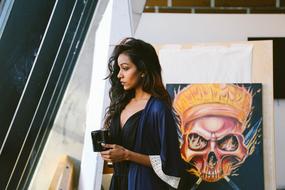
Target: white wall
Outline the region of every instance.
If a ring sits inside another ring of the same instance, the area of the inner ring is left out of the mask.
[[[212,42],[235,41],[247,40],[247,37],[256,36],[262,37],[279,36],[285,37],[285,15],[280,14],[276,15],[271,14],[267,15],[253,14],[255,15],[242,14],[238,15],[234,14],[229,14],[225,15],[221,14],[166,14],[144,13],[141,18],[141,20],[135,35],[137,37],[153,43],[182,43],[205,42]]]
[[[285,112],[285,101],[284,99],[282,100],[275,100],[274,105],[275,126],[275,130],[276,156],[276,167],[277,187],[281,188],[285,188],[285,161],[284,163],[285,157],[285,150],[284,146],[285,142],[285,116],[284,118]]]
[[[107,64],[109,56],[115,45],[123,38],[127,36],[131,36],[133,30],[132,25],[137,22],[132,22],[131,14],[138,16],[139,13],[134,12],[131,7],[129,0],[110,0],[105,11],[102,19],[96,32],[95,43],[93,66],[91,80],[90,97],[88,101],[88,106],[85,136],[81,163],[81,167],[78,190],[88,190],[101,189],[102,178],[103,162],[102,158],[98,153],[94,153],[92,147],[90,131],[100,129],[103,125],[103,118],[106,108],[109,103],[108,91],[110,87],[108,81],[103,80],[107,75]],[[136,17],[136,21],[140,18]]]
[[[135,35],[136,38],[140,38],[153,44],[188,43],[200,43],[234,41],[246,41],[248,37],[285,37],[285,15],[269,14],[265,15],[257,14],[252,15],[244,14],[237,15],[231,14],[208,14],[164,14],[146,13],[142,15],[137,31],[136,31]],[[276,148],[276,161],[277,187],[281,188],[285,188],[285,150],[281,148],[285,143],[285,125],[284,127],[285,119],[284,115],[285,113],[285,100],[276,101],[275,102],[275,130],[276,138],[275,136]]]

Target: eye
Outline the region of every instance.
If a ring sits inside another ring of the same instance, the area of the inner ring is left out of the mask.
[[[126,71],[130,68],[127,67],[122,68],[124,71]]]
[[[218,140],[218,144],[217,142],[219,148],[225,151],[235,151],[238,147],[238,141],[236,136],[232,135],[228,135],[226,136],[220,140]]]
[[[193,151],[201,150],[205,149],[208,143],[208,141],[199,135],[195,133],[191,133],[193,134],[189,134],[188,141],[189,139],[189,145],[188,145],[190,149],[195,150]]]

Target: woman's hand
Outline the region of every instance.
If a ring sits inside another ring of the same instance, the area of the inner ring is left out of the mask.
[[[100,152],[103,159],[108,162],[113,162],[113,163],[127,160],[133,162],[144,165],[144,166],[151,167],[151,163],[148,155],[146,155],[131,151],[119,145],[113,144],[103,144],[101,145],[105,148],[109,148],[110,149]]]
[[[103,144],[101,145],[105,148],[107,148],[109,149],[101,152],[100,152],[103,159],[108,162],[114,162],[112,163],[118,162],[125,161],[123,160],[128,160],[128,153],[129,151],[123,147],[119,145],[113,144]]]

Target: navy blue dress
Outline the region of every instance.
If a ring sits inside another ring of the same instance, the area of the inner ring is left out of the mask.
[[[125,147],[122,142],[116,141],[126,148],[128,148],[133,151],[139,153],[146,155],[159,155],[161,160],[163,173],[170,176],[180,177],[183,170],[183,164],[180,154],[180,152],[176,124],[171,107],[169,107],[161,100],[152,96],[148,101],[145,107],[142,111],[135,114],[129,118],[125,125],[131,125],[129,127],[136,131],[130,132],[133,136]],[[118,187],[116,184],[116,176],[124,175],[128,173],[127,180],[123,179],[124,189],[135,190],[167,190],[171,187],[160,178],[155,172],[152,167],[148,167],[134,162],[127,162],[125,166],[127,165],[127,170],[119,174],[121,170],[117,170],[115,165],[115,176],[112,181],[111,186],[114,187]],[[117,123],[115,117],[113,123]],[[126,181],[128,188],[126,188]],[[124,165],[124,162],[120,163]]]
[[[122,146],[129,150],[133,150],[136,136],[136,128],[137,128],[142,110],[141,110],[130,116],[122,128],[120,125],[120,115],[118,114],[115,116],[110,127],[111,138],[113,144],[117,144]],[[129,165],[129,161],[124,161],[122,162],[114,163],[113,166],[114,171],[111,182],[110,186],[110,190],[127,190],[128,188],[128,177]]]

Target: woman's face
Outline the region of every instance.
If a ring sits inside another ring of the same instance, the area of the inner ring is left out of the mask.
[[[131,61],[128,55],[124,54],[120,54],[118,58],[118,65],[120,70],[117,76],[119,79],[125,90],[129,90],[138,87],[138,83],[140,75],[139,76],[140,72],[137,69],[136,65]]]

